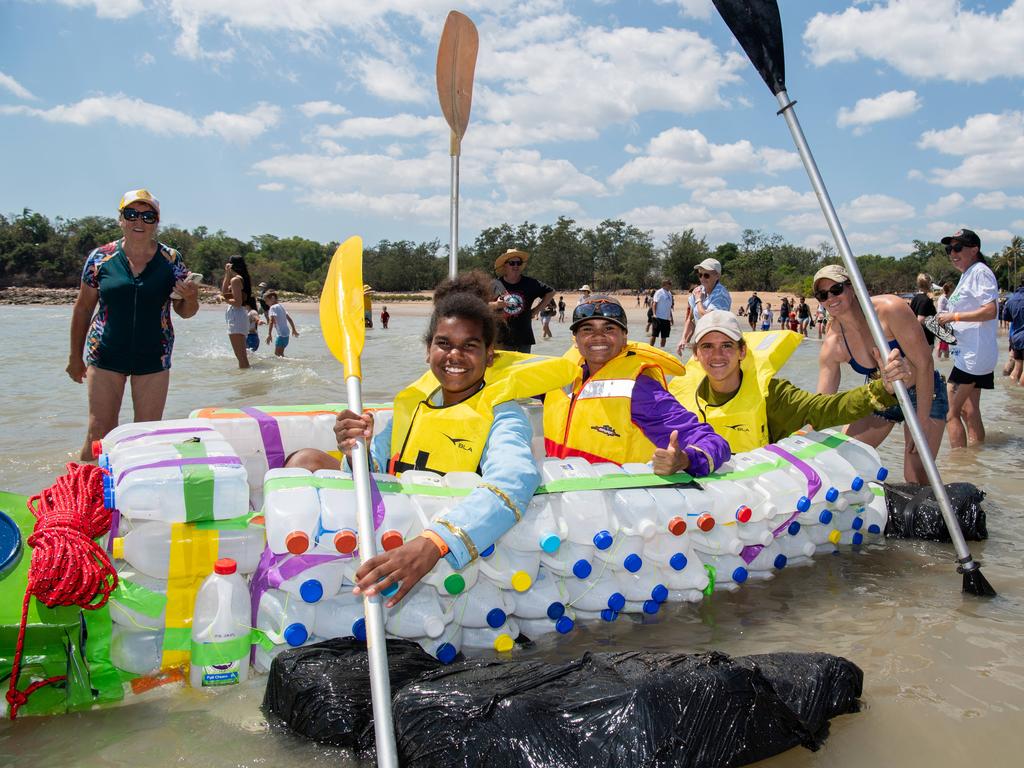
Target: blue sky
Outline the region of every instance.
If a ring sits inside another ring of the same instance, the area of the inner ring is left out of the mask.
[[[243,240],[261,233],[336,241],[358,233],[367,241],[448,239],[449,132],[438,107],[434,77],[436,51],[449,0],[0,0],[0,213],[16,213],[27,207],[51,216],[113,215],[121,192],[144,185],[161,199],[164,224],[221,229]],[[831,238],[773,99],[707,0],[471,0],[458,6],[481,31],[473,110],[462,153],[461,243],[470,242],[481,228],[507,222],[550,223],[562,214],[588,226],[615,217],[652,232],[658,244],[667,233],[692,228],[712,245],[738,238],[746,227],[781,233],[790,242],[811,246]],[[788,90],[855,252],[903,256],[917,239],[937,239],[964,225],[979,231],[985,252],[999,251],[1024,226],[1024,2],[782,0],[780,4],[786,40]]]

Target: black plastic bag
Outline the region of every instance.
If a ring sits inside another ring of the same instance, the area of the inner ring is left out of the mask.
[[[365,754],[374,748],[374,740],[368,659],[365,642],[351,638],[339,638],[290,650],[278,655],[272,663],[263,704],[264,712],[277,716],[294,731],[313,740]],[[390,683],[393,692],[427,672],[440,667],[441,663],[412,642],[388,639],[387,649]]]
[[[940,542],[951,542],[950,535],[931,487],[912,484],[893,483],[884,485],[888,519],[884,535],[895,538],[912,538]],[[949,483],[945,488],[965,539],[971,541],[980,541],[987,538],[986,515],[980,504],[986,494],[971,483]]]

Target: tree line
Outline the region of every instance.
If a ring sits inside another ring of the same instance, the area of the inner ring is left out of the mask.
[[[503,224],[482,230],[471,245],[459,246],[459,270],[478,268],[492,274],[494,259],[511,247],[530,253],[527,273],[561,290],[572,291],[587,283],[596,291],[652,289],[667,277],[679,289],[695,284],[694,265],[711,256],[723,264],[723,282],[732,290],[781,291],[809,295],[813,273],[822,265],[839,261],[832,245],[822,242],[816,249],[793,245],[779,235],[753,229],[745,229],[739,242],[727,242],[712,248],[691,229],[669,235],[657,246],[651,233],[617,219],[608,219],[591,228],[580,226],[571,218],[561,217],[553,224]],[[121,236],[116,218],[99,216],[51,220],[42,214],[25,208],[20,215],[0,216],[0,286],[77,287],[86,254],[94,248]],[[203,226],[188,230],[170,225],[159,230],[159,240],[179,250],[192,271],[204,273],[207,284],[219,281],[228,257],[237,253],[245,257],[254,281],[264,281],[282,290],[318,295],[337,242],[323,243],[296,236],[256,235],[245,241]],[[424,242],[382,240],[373,246],[364,246],[364,280],[380,292],[410,292],[432,289],[447,273],[447,246],[436,239]],[[959,279],[939,242],[914,240],[914,250],[900,258],[867,253],[857,259],[871,293],[913,291],[918,272],[927,272],[936,284]],[[1017,235],[1001,252],[988,257],[1002,288],[1015,288],[1024,276],[1024,239]]]

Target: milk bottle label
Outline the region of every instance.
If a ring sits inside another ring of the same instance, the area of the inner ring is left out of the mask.
[[[239,682],[239,671],[241,664],[239,660],[223,664],[202,667],[201,685],[205,687],[231,685]]]

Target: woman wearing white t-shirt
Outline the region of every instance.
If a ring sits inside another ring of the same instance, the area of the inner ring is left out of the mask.
[[[973,230],[962,229],[941,240],[953,265],[962,275],[948,302],[947,310],[936,315],[939,324],[952,323],[958,342],[951,349],[954,366],[948,378],[949,411],[947,421],[950,446],[954,448],[982,442],[986,437],[980,409],[980,394],[982,389],[994,389],[993,372],[998,359],[996,311],[999,291],[997,281],[980,250],[980,238]]]

